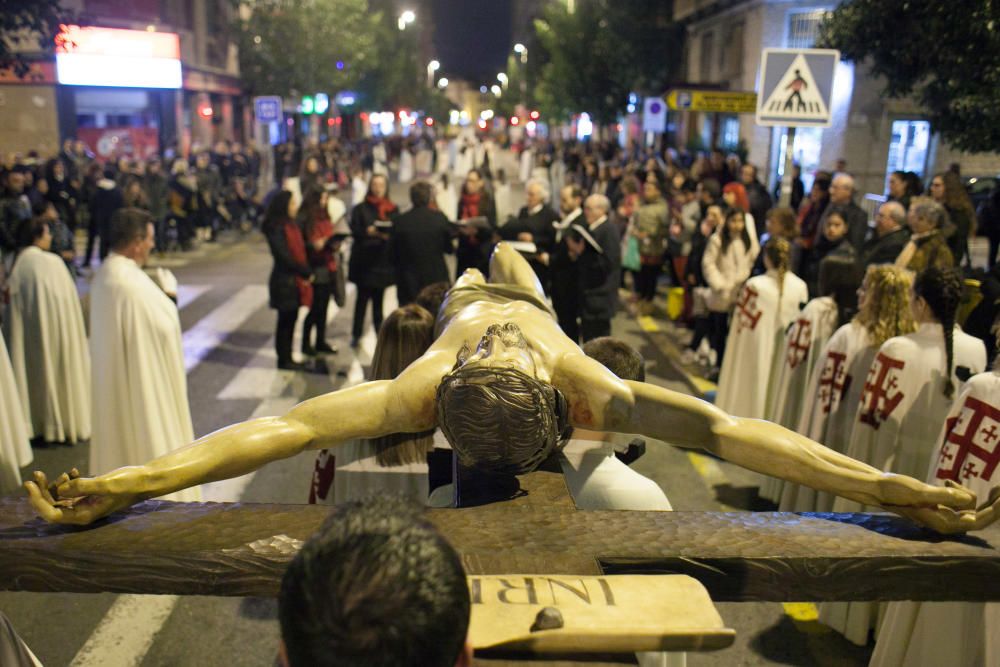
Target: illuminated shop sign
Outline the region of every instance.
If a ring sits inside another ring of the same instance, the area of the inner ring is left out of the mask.
[[[179,36],[174,33],[166,33],[94,27],[67,26],[56,40],[56,58],[58,83],[70,85],[179,89],[182,85]]]

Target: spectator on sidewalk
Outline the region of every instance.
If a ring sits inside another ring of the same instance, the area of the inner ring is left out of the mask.
[[[875,217],[875,225],[864,245],[860,254],[860,262],[863,267],[878,264],[893,263],[902,251],[910,236],[909,230],[906,225],[906,210],[901,203],[894,201],[888,201],[880,206]]]
[[[424,181],[417,181],[410,188],[411,209],[397,219],[393,229],[393,255],[397,273],[397,295],[399,304],[403,306],[415,301],[421,290],[429,285],[441,282],[450,283],[451,279],[444,255],[454,253],[450,225],[444,213],[431,207],[434,186]]]

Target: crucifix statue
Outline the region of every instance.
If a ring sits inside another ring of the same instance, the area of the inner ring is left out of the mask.
[[[424,355],[393,380],[369,382],[304,401],[283,416],[254,419],[208,434],[186,447],[139,466],[128,466],[88,479],[65,473],[51,483],[39,472],[26,486],[33,506],[41,516],[53,523],[86,524],[137,502],[196,485],[247,474],[265,464],[310,449],[332,448],[351,439],[442,429],[462,466],[493,473],[518,474],[532,471],[562,444],[573,426],[594,431],[634,433],[683,447],[701,448],[744,467],[868,504],[878,505],[946,534],[983,528],[997,518],[1000,499],[977,510],[975,494],[953,483],[939,488],[908,477],[887,473],[838,453],[781,426],[765,421],[732,417],[705,401],[650,384],[622,380],[592,359],[562,333],[530,265],[508,244],[497,245],[490,262],[490,281],[474,269],[465,272],[447,294],[436,323],[437,338]]]

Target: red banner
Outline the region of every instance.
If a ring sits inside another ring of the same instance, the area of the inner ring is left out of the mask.
[[[106,160],[126,156],[135,158],[146,159],[157,155],[159,151],[158,130],[154,128],[127,127],[125,128],[81,128],[77,130],[77,138],[85,142],[90,149],[99,159]]]

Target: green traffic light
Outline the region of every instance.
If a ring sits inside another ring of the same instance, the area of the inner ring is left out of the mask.
[[[310,96],[304,96],[302,99],[301,109],[303,115],[310,115],[314,113],[315,107],[314,98]]]

